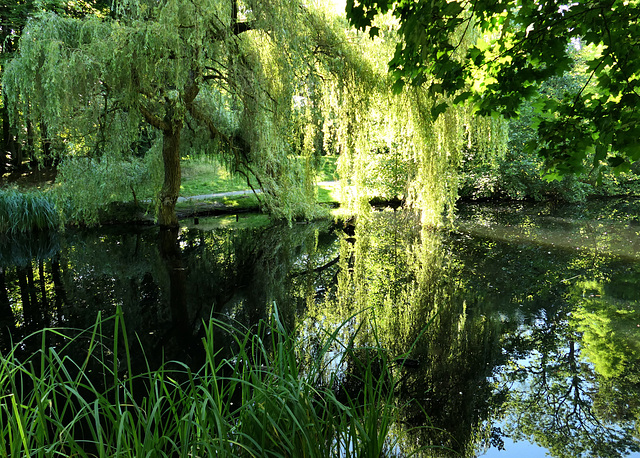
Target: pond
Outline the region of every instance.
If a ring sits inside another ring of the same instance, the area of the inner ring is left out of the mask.
[[[146,354],[132,357],[139,364],[159,365],[164,357],[198,365],[203,356],[200,347],[204,321],[212,315],[250,328],[277,310],[286,327],[312,346],[317,329],[339,329],[347,340],[358,328],[360,345],[381,344],[398,360],[397,401],[402,410],[402,427],[409,431],[402,454],[412,446],[437,446],[425,456],[519,456],[593,457],[640,456],[640,202],[631,200],[573,205],[461,205],[452,232],[421,229],[418,216],[408,211],[376,211],[345,223],[273,224],[261,216],[208,219],[170,233],[154,227],[103,228],[95,230],[69,230],[63,234],[2,242],[0,248],[0,351],[42,327],[88,328],[99,314],[110,316],[121,306],[129,335],[136,334]]]

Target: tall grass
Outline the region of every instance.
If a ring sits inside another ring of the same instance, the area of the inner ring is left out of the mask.
[[[395,455],[398,438],[392,439],[390,432],[399,415],[393,393],[393,375],[381,349],[371,349],[366,353],[376,358],[365,358],[356,374],[361,382],[356,392],[340,388],[341,375],[328,367],[344,367],[345,358],[354,355],[353,340],[342,346],[343,351],[337,351],[339,329],[325,335],[310,362],[303,365],[299,345],[294,336],[285,331],[276,313],[269,322],[262,322],[254,332],[241,331],[221,321],[211,320],[205,323],[204,349],[206,362],[196,371],[179,362],[167,362],[159,368],[133,368],[122,314],[119,310],[111,320],[98,319],[92,328],[72,337],[70,330],[48,329],[30,337],[40,339],[40,349],[25,359],[18,358],[26,343],[18,343],[0,361],[0,444],[7,444],[0,456],[43,456],[154,457],[158,456],[201,457],[375,457]],[[223,358],[226,351],[215,346],[221,333],[229,337],[236,351]],[[108,325],[113,327],[113,338],[104,337],[103,330]],[[51,340],[59,342],[57,349],[50,345]]]
[[[60,224],[60,219],[58,210],[51,196],[38,191],[32,191],[22,192],[15,189],[8,189],[6,190],[0,190],[0,233],[15,235],[15,234],[48,229],[57,229]]]

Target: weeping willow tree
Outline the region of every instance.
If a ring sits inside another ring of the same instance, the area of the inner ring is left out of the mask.
[[[313,199],[303,161],[293,157],[291,129],[294,112],[292,103],[314,66],[314,33],[309,33],[309,25],[318,26],[311,9],[296,1],[174,0],[123,0],[115,3],[110,16],[81,19],[64,18],[52,13],[41,15],[29,23],[20,44],[20,53],[8,66],[4,84],[12,104],[14,116],[27,116],[45,120],[50,135],[58,139],[68,156],[90,158],[87,169],[95,169],[96,162],[119,161],[140,153],[140,144],[146,144],[151,153],[162,158],[164,176],[158,195],[158,220],[161,225],[176,226],[175,206],[180,190],[180,159],[186,136],[201,149],[221,152],[230,168],[237,173],[256,176],[265,194],[265,204],[275,212],[289,218],[311,212]],[[111,186],[108,181],[126,181],[124,177],[105,174],[95,188]],[[96,192],[75,193],[73,197],[91,203],[96,200]],[[83,174],[81,166],[72,169],[76,175]],[[75,180],[83,181],[83,176],[74,176]]]
[[[387,67],[397,35],[397,25],[390,18],[380,18],[380,36],[373,40],[349,28],[345,18],[323,2],[272,0],[162,0],[119,0],[108,17],[73,19],[46,13],[30,22],[20,43],[20,53],[9,65],[3,82],[15,114],[45,121],[49,135],[55,137],[68,159],[62,169],[68,195],[83,209],[102,201],[117,187],[122,195],[140,183],[149,184],[148,170],[160,162],[164,173],[156,198],[160,225],[176,225],[175,205],[180,191],[180,157],[185,148],[219,152],[232,172],[255,177],[264,192],[264,205],[279,217],[291,218],[314,214],[314,156],[321,152],[339,154],[344,199],[351,208],[358,209],[373,196],[396,197],[422,210],[424,223],[435,224],[446,206],[453,208],[457,187],[456,169],[462,147],[472,142],[485,150],[498,150],[504,136],[499,122],[475,117],[469,108],[448,108],[447,100],[433,96],[421,88],[408,88],[396,95]],[[107,166],[146,153],[142,166]],[[444,111],[435,123],[432,114]]]
[[[388,15],[376,18],[377,35],[374,39],[346,27],[334,31],[333,38],[353,45],[340,48],[340,58],[325,59],[323,68],[314,73],[322,82],[313,85],[312,99],[309,103],[313,108],[305,135],[319,137],[326,152],[340,155],[339,168],[342,184],[343,200],[351,209],[363,213],[372,199],[379,198],[387,201],[397,199],[406,205],[420,210],[423,224],[436,225],[441,221],[443,210],[453,210],[458,188],[458,171],[463,151],[473,149],[480,158],[491,160],[506,151],[507,127],[501,119],[477,116],[472,105],[455,103],[458,93],[442,96],[424,86],[396,87],[394,75],[389,73],[387,64],[392,57],[398,40],[398,22]],[[460,54],[482,37],[467,29],[450,38],[459,45]]]

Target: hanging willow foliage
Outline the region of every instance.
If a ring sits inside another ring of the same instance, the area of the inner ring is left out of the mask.
[[[70,19],[47,13],[31,21],[24,33],[18,57],[8,65],[3,83],[16,116],[27,116],[46,125],[67,158],[87,157],[99,161],[125,160],[130,155],[150,154],[163,157],[164,180],[156,195],[160,224],[177,224],[174,208],[180,187],[180,156],[193,150],[218,152],[231,171],[246,176],[255,176],[264,192],[264,204],[274,215],[288,219],[316,215],[314,174],[318,153],[339,154],[344,200],[350,208],[358,209],[373,196],[403,199],[407,204],[422,210],[424,223],[436,224],[445,207],[452,208],[457,188],[456,170],[461,148],[470,142],[484,150],[499,150],[505,137],[498,122],[474,117],[471,109],[450,108],[434,123],[431,114],[445,105],[418,87],[394,95],[387,67],[396,40],[396,26],[389,17],[380,20],[381,37],[371,40],[348,28],[347,22],[324,2],[293,0],[236,1],[222,0],[162,0],[119,0],[109,18]],[[71,189],[76,178],[87,191],[71,197],[82,215],[104,196],[105,174],[85,176],[64,176]]]
[[[396,26],[391,17],[378,18],[379,37],[373,40],[355,33],[343,34],[343,40],[356,44],[357,55],[342,61],[348,68],[329,67],[335,76],[333,83],[325,86],[325,98],[322,103],[324,122],[325,144],[340,153],[340,168],[344,199],[352,209],[361,211],[369,208],[368,202],[376,196],[385,200],[398,199],[421,211],[423,224],[432,225],[439,224],[444,210],[453,211],[458,189],[458,170],[463,149],[473,147],[479,156],[488,159],[505,152],[507,137],[506,127],[503,120],[476,116],[472,107],[450,107],[455,94],[449,99],[436,98],[420,87],[405,88],[399,93],[394,93],[392,76],[387,71],[386,63],[391,59],[396,41]],[[462,50],[477,38],[467,31],[465,42],[459,44]],[[444,112],[436,121],[432,120],[435,111]]]

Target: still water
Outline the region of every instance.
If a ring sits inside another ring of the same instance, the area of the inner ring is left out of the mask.
[[[287,327],[311,345],[319,328],[335,329],[346,321],[344,339],[357,328],[360,345],[379,344],[406,363],[397,366],[397,397],[408,444],[435,447],[424,456],[542,457],[599,457],[638,456],[640,441],[640,201],[618,201],[569,206],[538,205],[462,206],[450,232],[421,228],[417,215],[406,211],[376,211],[348,223],[272,224],[264,218],[220,218],[182,227],[178,233],[161,232],[156,228],[103,228],[0,243],[0,352],[37,329],[50,326],[91,327],[99,312],[108,317],[121,305],[129,334],[137,334],[151,366],[169,358],[199,364],[202,321],[213,315],[249,327],[270,316],[275,306]]]

